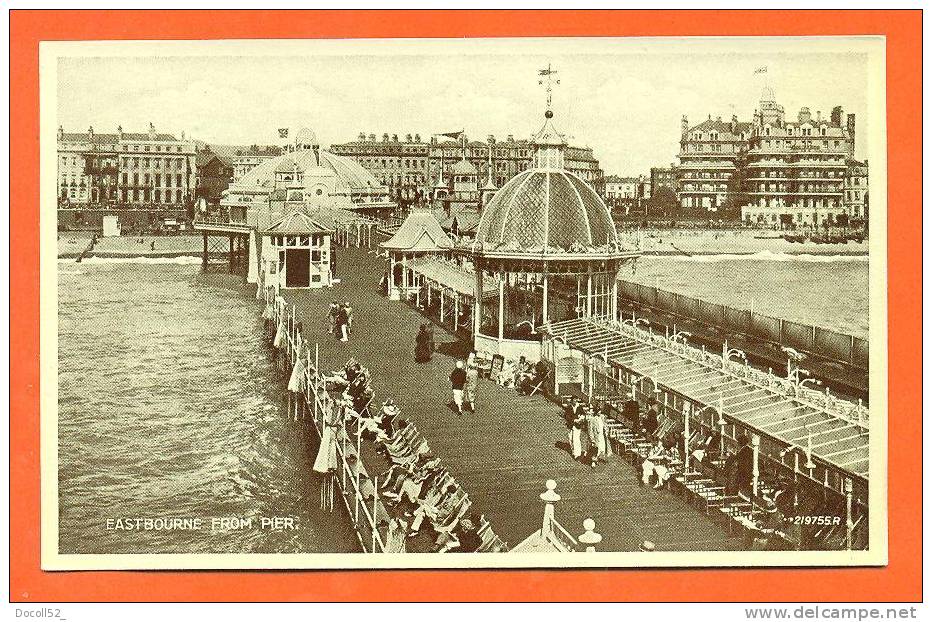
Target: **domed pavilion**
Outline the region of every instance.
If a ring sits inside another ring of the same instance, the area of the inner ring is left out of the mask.
[[[476,350],[516,358],[523,354],[529,361],[540,358],[538,327],[549,322],[578,317],[617,318],[617,276],[622,265],[638,257],[639,251],[622,248],[609,210],[603,201],[585,181],[564,168],[566,141],[552,124],[553,112],[547,109],[544,124],[532,141],[535,149],[532,167],[518,174],[498,190],[483,210],[475,238],[468,248],[476,279],[475,291],[484,291],[486,281],[497,284],[496,297],[474,297],[474,340]]]
[[[352,216],[361,217],[393,212],[396,206],[390,199],[388,189],[352,159],[333,154],[322,148],[316,134],[308,128],[302,128],[297,134],[293,145],[289,145],[281,155],[268,159],[245,174],[224,193],[220,204],[229,211],[231,221],[239,221],[263,230],[286,215],[299,203],[310,211],[328,210],[335,219],[352,222]]]

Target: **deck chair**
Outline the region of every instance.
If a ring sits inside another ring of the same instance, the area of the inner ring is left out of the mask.
[[[434,530],[441,534],[450,535],[459,524],[460,520],[464,517],[471,507],[472,503],[468,496],[465,496],[458,506],[456,510],[452,512],[446,521],[442,523],[433,523]]]
[[[493,534],[493,537],[487,542],[484,541],[482,545],[478,548],[476,552],[487,553],[491,553],[506,552],[508,549],[507,544],[498,536]]]
[[[392,463],[404,466],[412,466],[417,460],[420,455],[431,451],[426,440],[421,440],[420,442],[402,450],[394,451],[389,450],[388,457]]]
[[[536,383],[532,385],[531,389],[528,394],[528,396],[533,396],[537,391],[541,390],[544,384],[547,380],[551,374],[551,370],[549,365],[547,371],[543,375]]]
[[[432,522],[434,529],[439,532],[448,533],[452,531],[457,525],[459,520],[471,506],[471,502],[463,489],[459,488],[453,493],[456,500],[448,514],[444,515],[438,515]]]

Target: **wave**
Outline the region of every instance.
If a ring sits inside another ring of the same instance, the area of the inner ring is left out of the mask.
[[[767,249],[750,254],[736,254],[730,253],[686,256],[682,255],[671,256],[671,258],[681,261],[707,263],[730,261],[763,261],[786,262],[824,263],[855,262],[869,262],[869,256],[865,254],[838,254],[826,255],[802,253],[798,254],[782,252],[774,252]]]
[[[202,257],[192,256],[162,257],[147,257],[143,256],[129,257],[100,257],[90,256],[83,259],[80,263],[85,264],[159,264],[190,265],[201,264]],[[58,263],[76,263],[76,259],[72,258],[63,259],[59,258]]]

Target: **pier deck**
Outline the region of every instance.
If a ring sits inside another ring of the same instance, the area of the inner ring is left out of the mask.
[[[539,496],[547,479],[556,479],[562,500],[556,506],[556,517],[574,536],[582,533],[582,520],[592,517],[604,539],[599,550],[634,551],[643,540],[652,540],[659,550],[729,550],[741,548],[740,540],[728,537],[723,528],[670,492],[641,488],[632,465],[615,456],[593,469],[573,460],[566,449],[566,430],[559,407],[540,395],[528,397],[480,379],[477,412],[459,417],[449,408],[450,396],[448,376],[457,357],[463,357],[468,346],[435,326],[438,350],[430,363],[416,364],[413,359],[414,337],[425,318],[404,303],[389,301],[377,291],[385,266],[384,261],[362,249],[339,249],[337,257],[337,277],[343,281],[329,290],[287,291],[284,296],[295,304],[306,338],[319,342],[322,368],[337,369],[352,355],[371,370],[376,402],[391,397],[428,440],[433,451],[472,498],[475,510],[487,515],[495,532],[513,546],[540,527],[542,505]],[[332,299],[350,302],[355,310],[353,332],[348,343],[341,343],[328,334],[327,308]]]

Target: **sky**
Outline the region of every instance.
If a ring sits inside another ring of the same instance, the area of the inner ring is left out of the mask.
[[[68,131],[114,132],[118,124],[126,131],[145,131],[151,121],[158,130],[218,144],[276,144],[278,127],[312,127],[324,145],[356,139],[358,133],[428,135],[464,129],[471,138],[483,140],[490,134],[528,138],[542,126],[546,95],[536,72],[549,64],[559,72],[553,95],[554,124],[574,144],[591,146],[607,174],[636,175],[676,161],[682,115],[687,115],[691,125],[710,117],[751,119],[766,80],[791,119],[803,105],[827,117],[836,104],[858,116],[857,158],[865,158],[869,79],[867,54],[855,45],[807,46],[791,40],[764,45],[751,39],[729,41],[726,48],[701,40],[686,41],[594,39],[567,41],[432,41],[423,45],[390,41],[332,42],[326,47],[252,44],[247,48],[234,45],[185,47],[129,48],[126,53],[58,57],[57,120]]]

